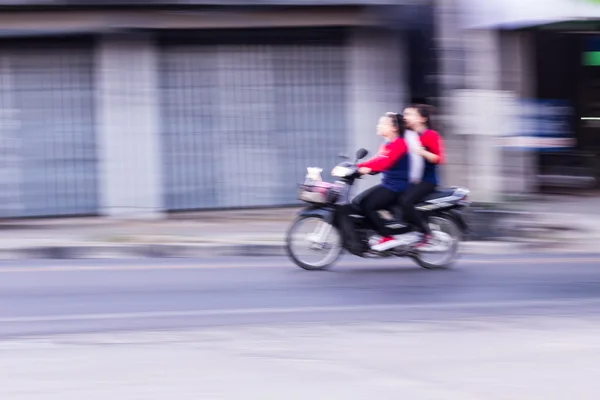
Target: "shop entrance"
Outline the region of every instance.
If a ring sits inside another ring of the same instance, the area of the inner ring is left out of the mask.
[[[570,105],[572,112],[569,121],[569,128],[575,139],[574,148],[555,150],[549,149],[538,152],[539,175],[538,184],[540,191],[597,192],[600,188],[600,165],[597,160],[600,156],[600,35],[579,34],[572,32],[548,31],[538,31],[535,38],[536,76],[537,99],[548,100],[561,100]]]

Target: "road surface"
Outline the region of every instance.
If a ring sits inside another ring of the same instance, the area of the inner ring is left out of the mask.
[[[308,272],[294,267],[286,259],[268,258],[189,260],[132,260],[0,262],[0,398],[14,400],[37,399],[306,399],[508,399],[598,399],[600,392],[600,255],[555,255],[468,257],[451,271],[427,271],[401,260],[374,261],[347,257],[331,272]]]

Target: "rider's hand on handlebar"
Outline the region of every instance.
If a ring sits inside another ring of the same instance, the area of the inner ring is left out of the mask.
[[[362,167],[358,169],[358,173],[361,175],[366,175],[371,173],[373,169],[365,167]]]

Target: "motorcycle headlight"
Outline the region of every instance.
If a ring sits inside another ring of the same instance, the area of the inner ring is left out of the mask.
[[[354,172],[353,169],[341,166],[337,166],[332,170],[331,174],[332,176],[342,178],[349,176]]]

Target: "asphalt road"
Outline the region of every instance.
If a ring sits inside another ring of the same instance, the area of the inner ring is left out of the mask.
[[[130,260],[31,262],[7,262],[0,264],[0,336],[10,336],[123,330],[172,329],[225,325],[339,321],[402,321],[420,319],[448,319],[499,314],[600,313],[600,255],[540,255],[525,257],[474,257],[462,259],[452,271],[433,271],[421,269],[406,260],[369,260],[347,257],[332,270],[325,272],[310,272],[299,269],[285,259],[269,258],[190,260]]]
[[[432,400],[599,399],[600,391],[600,255],[551,255],[464,258],[452,271],[429,271],[417,268],[408,261],[373,261],[347,258],[331,272],[306,272],[281,259],[155,260],[44,262],[5,262],[0,265],[0,398],[14,400],[86,400],[310,399],[391,399]]]

